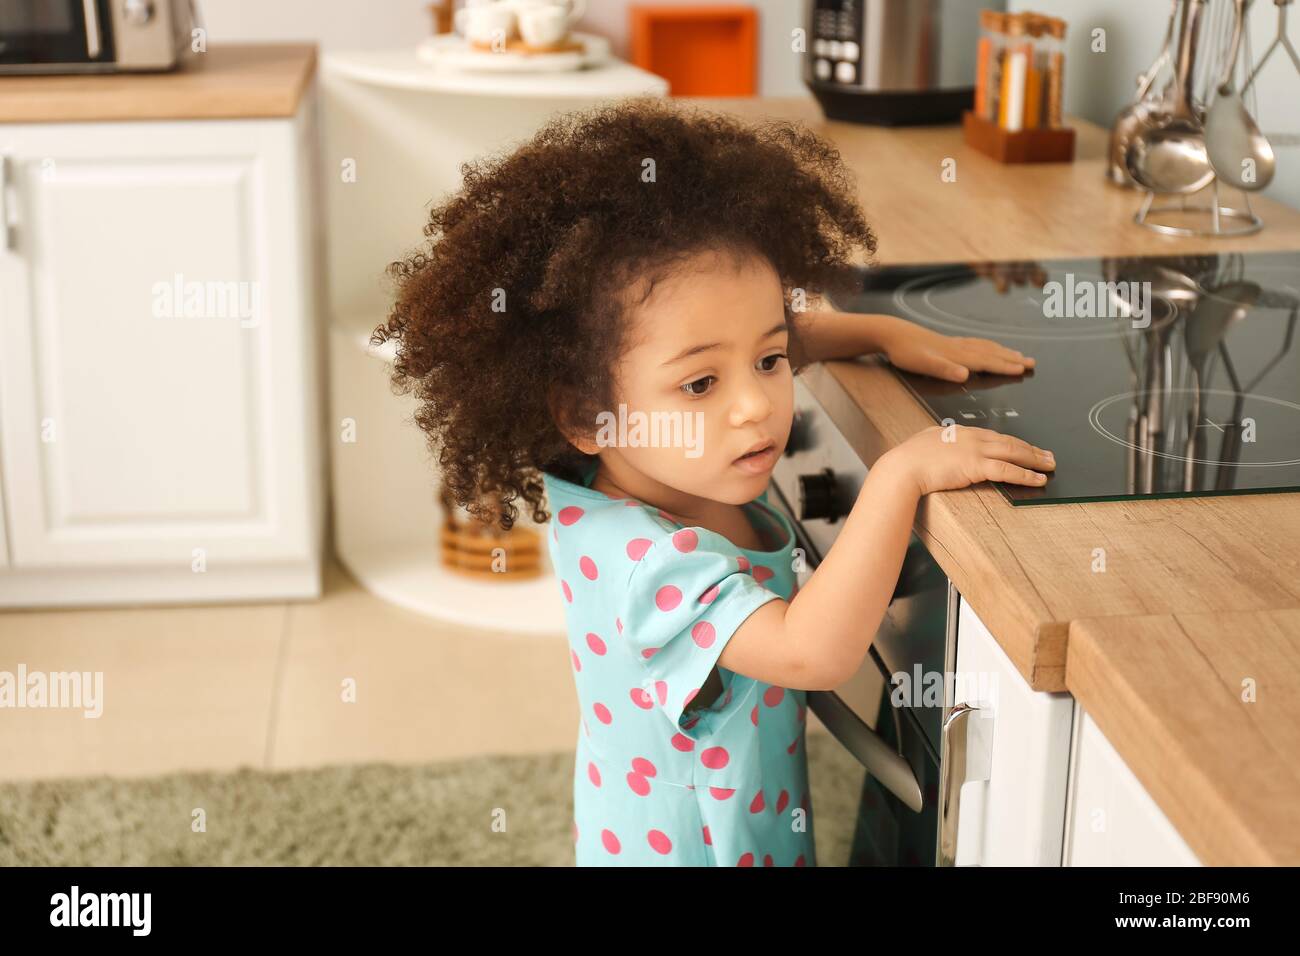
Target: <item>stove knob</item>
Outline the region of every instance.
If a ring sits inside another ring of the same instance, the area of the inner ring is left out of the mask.
[[[828,468],[819,473],[800,475],[798,479],[799,486],[798,501],[801,521],[821,519],[833,522],[842,516],[838,500],[838,485],[833,471]]]
[[[810,416],[802,410],[794,409],[790,430],[783,454],[788,457],[796,453],[807,450],[811,447],[813,437],[812,432],[812,424]]]
[[[135,26],[143,26],[152,21],[155,13],[153,0],[124,0],[123,7],[123,14],[125,21]]]

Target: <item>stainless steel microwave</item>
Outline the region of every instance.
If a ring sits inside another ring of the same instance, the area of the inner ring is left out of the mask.
[[[190,52],[192,31],[199,21],[194,0],[0,0],[0,73],[89,73],[131,71],[161,71],[177,68]]]

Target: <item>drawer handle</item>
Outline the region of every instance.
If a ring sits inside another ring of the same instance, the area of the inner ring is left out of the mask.
[[[13,250],[13,232],[9,220],[9,209],[8,198],[12,161],[9,155],[0,153],[0,249],[7,251]]]
[[[958,703],[953,706],[943,724],[940,788],[938,866],[954,866],[955,862],[962,785],[967,782],[987,781],[990,777],[993,712],[965,703]]]

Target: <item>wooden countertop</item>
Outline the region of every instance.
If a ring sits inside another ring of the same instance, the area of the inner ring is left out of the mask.
[[[245,118],[293,117],[316,69],[316,47],[309,44],[212,45],[206,53],[194,55],[181,70],[161,73],[0,77],[0,123]]]
[[[1300,743],[1300,495],[1274,494],[1013,507],[990,485],[927,496],[918,510],[915,531],[1033,688],[1073,693],[1204,863],[1300,863],[1300,772],[1289,761]],[[698,105],[755,119],[798,119],[834,143],[857,178],[860,201],[879,238],[878,264],[1300,249],[1300,212],[1264,198],[1252,201],[1266,225],[1256,236],[1234,239],[1181,239],[1152,233],[1131,223],[1141,195],[1109,185],[1103,177],[1107,130],[1072,119],[1078,133],[1075,163],[1005,166],[963,146],[959,128],[886,129],[825,121],[813,100],[694,100]],[[805,382],[867,465],[933,420],[880,359],[814,365],[805,372]],[[1259,703],[1240,703],[1242,679],[1258,682]],[[941,162],[956,159],[957,182],[940,181]],[[1106,549],[1106,572],[1092,572],[1094,548]]]
[[[1066,683],[1203,863],[1210,865],[1300,865],[1300,768],[1295,761],[1300,748],[1300,609],[1103,618],[1077,621],[1071,625]]]
[[[1257,196],[1250,201],[1266,227],[1252,237],[1185,240],[1158,234],[1131,223],[1142,199],[1138,192],[1111,186],[1104,178],[1108,130],[1070,116],[1077,133],[1075,162],[1067,164],[1001,164],[965,146],[958,127],[885,128],[825,120],[813,98],[690,98],[684,102],[758,121],[765,119],[798,120],[836,145],[856,179],[860,203],[879,240],[876,260],[880,265],[988,260],[1061,258],[1109,255],[1163,255],[1259,249],[1300,249],[1300,211]],[[944,159],[956,159],[956,182],[946,183],[940,179]],[[1235,205],[1239,193],[1225,189]]]

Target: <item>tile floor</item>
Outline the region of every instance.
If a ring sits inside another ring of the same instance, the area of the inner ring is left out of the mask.
[[[360,762],[418,763],[480,754],[548,752],[573,748],[579,717],[563,635],[531,636],[476,630],[432,620],[376,598],[358,584],[340,564],[328,563],[321,600],[304,603],[0,612],[0,671],[103,672],[103,713],[95,719],[67,709],[0,709],[0,781],[101,775],[145,776],[185,770],[280,769]],[[356,702],[343,701],[344,684],[355,681]],[[810,713],[809,732],[826,732]]]
[[[246,766],[271,769],[366,761],[420,762],[486,753],[527,753],[572,748],[578,724],[577,706],[562,635],[539,637],[477,631],[434,621],[374,598],[333,562],[327,569],[323,599],[309,603],[12,612],[0,614],[0,670],[103,671],[103,714],[88,720],[80,710],[0,709],[0,780],[98,775],[141,776],[181,770],[220,770]],[[356,703],[342,701],[344,681],[355,679]]]

